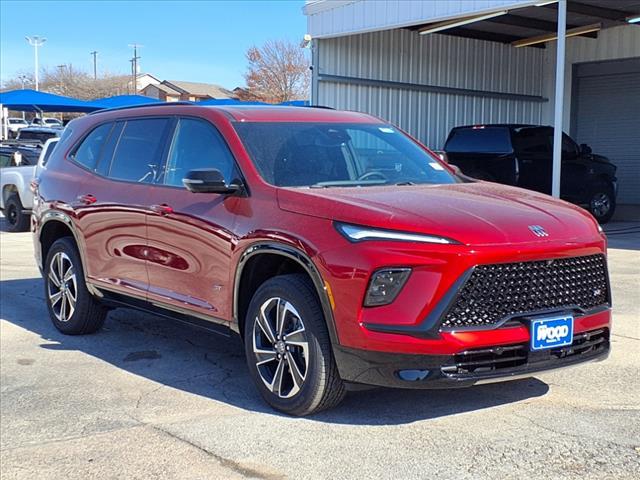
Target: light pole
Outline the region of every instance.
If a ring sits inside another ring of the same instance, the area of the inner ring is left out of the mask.
[[[97,57],[98,53],[97,51],[93,51],[89,53],[93,56],[93,64],[94,80],[98,79],[97,78]]]
[[[35,69],[35,73],[34,77],[35,81],[35,90],[38,91],[39,89],[39,78],[38,71],[39,67],[38,60],[38,48],[42,46],[46,42],[47,38],[36,36],[30,36],[32,37],[27,36],[26,39],[30,45],[34,47]]]

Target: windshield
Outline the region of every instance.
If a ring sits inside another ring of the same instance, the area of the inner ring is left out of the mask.
[[[297,123],[286,123],[245,122],[236,124],[236,129],[262,177],[272,185],[286,187],[310,187],[314,188],[410,184],[448,184],[457,182],[456,178],[422,148],[394,127],[381,124]]]

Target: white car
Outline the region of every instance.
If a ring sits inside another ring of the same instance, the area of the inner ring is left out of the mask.
[[[36,165],[28,165],[0,168],[0,186],[2,194],[0,197],[0,209],[6,217],[9,231],[14,232],[24,231],[28,230],[31,211],[33,204],[33,194],[31,190],[31,181],[36,178],[42,169],[46,167],[46,163],[59,139],[60,138],[56,137],[47,140],[43,145]]]
[[[29,126],[28,122],[22,118],[16,117],[9,117],[7,120],[7,129],[9,133],[12,137],[15,137],[20,129]]]
[[[59,119],[48,117],[39,118],[41,117],[35,117],[30,124],[33,126],[40,126],[56,128],[58,127],[61,128],[63,127],[63,123]]]

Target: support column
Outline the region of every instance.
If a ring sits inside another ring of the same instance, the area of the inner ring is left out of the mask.
[[[567,0],[559,0],[558,5],[556,59],[555,93],[554,116],[554,130],[553,153],[552,184],[552,196],[560,198],[561,163],[562,145],[563,111],[565,76],[565,57]]]

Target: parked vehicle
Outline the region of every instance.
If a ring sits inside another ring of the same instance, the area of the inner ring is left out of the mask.
[[[261,395],[274,408],[295,415],[310,414],[337,404],[353,384],[414,388],[449,388],[511,378],[606,357],[609,350],[611,304],[606,263],[606,240],[592,216],[580,208],[536,192],[462,178],[423,146],[379,119],[359,113],[300,107],[210,107],[180,104],[162,104],[93,113],[72,122],[37,181],[32,228],[36,259],[45,280],[45,297],[53,325],[66,335],[97,332],[110,308],[125,306],[146,310],[216,331],[232,329],[243,337],[249,371]]]
[[[50,155],[59,139],[53,138],[46,141],[42,148],[31,147],[31,151],[36,151],[40,154],[35,162],[32,157],[21,154],[21,161],[16,165],[0,169],[0,190],[2,194],[0,198],[0,208],[6,217],[9,231],[16,232],[28,230],[31,211],[33,204],[33,193],[31,189],[31,182],[45,166]],[[23,151],[30,147],[24,147],[13,153]],[[7,147],[0,147],[0,156],[2,149]]]
[[[41,145],[28,144],[24,145],[13,142],[2,142],[0,145],[0,168],[13,167],[24,165],[35,165],[41,152]]]
[[[453,128],[450,133],[444,147],[449,162],[459,167],[463,173],[474,178],[516,186],[544,193],[551,194],[553,151],[553,128],[546,126],[524,125],[478,125]],[[601,223],[607,223],[615,212],[617,190],[616,167],[605,157],[593,154],[590,147],[585,144],[579,146],[567,135],[563,134],[562,153],[561,198],[585,208]]]
[[[56,128],[63,128],[63,123],[59,119],[50,117],[45,117],[41,118],[36,116],[31,122],[31,126],[36,126]]]
[[[17,143],[25,144],[28,143],[44,144],[49,138],[59,138],[64,130],[60,128],[40,127],[25,127],[19,131],[16,140]]]
[[[10,117],[6,119],[7,125],[7,130],[10,136],[13,137],[17,136],[18,131],[23,128],[29,125],[24,119],[16,117]]]

